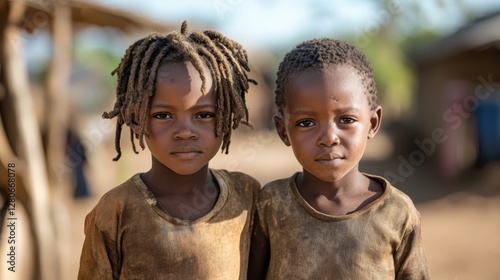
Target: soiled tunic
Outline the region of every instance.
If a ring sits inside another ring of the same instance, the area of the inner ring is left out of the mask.
[[[388,181],[381,177],[365,174],[367,176],[380,182],[384,190],[379,198],[360,210],[348,215],[334,216],[321,213],[308,204],[298,191],[295,179],[299,172],[292,177],[275,181],[266,185],[259,194],[258,213],[262,230],[269,240],[271,253],[267,279],[430,279],[426,265],[421,237],[420,216],[409,197],[390,185]]]
[[[82,251],[78,279],[200,279],[246,279],[247,267],[252,226],[251,224],[260,185],[256,180],[245,174],[211,169],[220,189],[220,194],[212,210],[204,216],[194,221],[175,219],[163,211],[156,198],[143,182],[138,173],[129,180],[105,194],[85,219],[85,239]]]

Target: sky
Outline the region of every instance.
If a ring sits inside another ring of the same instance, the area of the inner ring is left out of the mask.
[[[323,37],[343,38],[348,36],[356,42],[366,35],[377,36],[377,29],[391,19],[396,18],[404,39],[404,32],[415,32],[417,28],[425,28],[445,34],[450,33],[466,23],[463,12],[456,4],[461,2],[466,6],[466,10],[478,15],[482,15],[500,10],[500,0],[385,0],[392,4],[388,8],[378,5],[382,0],[247,0],[87,0],[130,12],[180,28],[181,21],[186,20],[192,29],[215,29],[244,46],[250,54],[265,49],[283,50],[290,49],[300,42],[309,39]],[[112,47],[120,56],[131,41],[124,42],[122,38],[116,39],[101,30],[84,32],[78,36],[88,47]],[[46,60],[51,53],[49,40],[46,36],[35,33],[34,37],[26,33],[23,37],[24,46],[29,59]]]
[[[426,27],[444,32],[451,32],[463,24],[465,20],[457,7],[457,0],[391,0],[393,9],[387,9],[376,5],[377,1],[367,0],[271,0],[143,0],[91,0],[99,3],[132,11],[141,15],[149,16],[156,20],[179,26],[184,19],[201,25],[205,28],[213,28],[232,38],[250,48],[258,48],[273,47],[298,42],[306,38],[329,36],[339,36],[347,34],[359,34],[370,30],[383,23],[386,16],[392,17],[397,16],[401,13],[412,14],[424,22]],[[500,0],[460,0],[471,11],[478,14],[483,14],[496,10],[500,10]],[[411,3],[417,4],[422,8],[415,12],[407,10],[412,8]]]

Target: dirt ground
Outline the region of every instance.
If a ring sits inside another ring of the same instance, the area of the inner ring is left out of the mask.
[[[440,180],[439,169],[432,165],[423,165],[416,168],[412,174],[396,185],[413,199],[422,217],[423,236],[428,264],[432,279],[455,280],[500,279],[500,163],[488,165],[481,169],[464,172],[460,177],[452,181]],[[132,154],[124,139],[123,149],[125,152],[122,159],[116,164],[110,160],[116,154],[110,149],[113,145],[112,140],[95,147],[90,154],[87,172],[93,193],[92,197],[74,200],[68,197],[59,209],[62,214],[60,226],[62,250],[61,271],[62,279],[76,279],[81,248],[84,239],[83,224],[85,216],[107,190],[129,178],[134,173],[146,171],[150,163],[149,153],[145,151],[138,155]],[[211,167],[243,171],[255,177],[263,184],[277,178],[286,177],[301,168],[296,162],[291,149],[283,145],[273,131],[254,131],[250,137],[238,133],[234,134],[229,155],[218,155],[211,163]],[[396,172],[399,162],[379,159],[391,153],[383,136],[377,136],[379,140],[370,143],[360,169],[369,173],[382,175],[387,172]],[[19,261],[19,272],[12,278],[12,273],[7,274],[3,260],[0,265],[0,279],[25,279],[29,274],[29,257],[24,256],[25,262]],[[20,234],[19,238],[26,245],[22,248],[29,250],[29,240]],[[5,256],[5,246],[1,243],[1,255]],[[21,227],[18,232],[25,231]]]

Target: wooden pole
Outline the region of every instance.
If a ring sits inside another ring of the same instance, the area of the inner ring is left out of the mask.
[[[12,42],[22,42],[22,34],[20,28],[13,24],[6,24],[4,36],[8,35],[8,40],[2,40],[1,57],[3,67],[2,71],[5,76],[10,100],[15,116],[17,135],[18,155],[24,162],[23,174],[25,181],[26,190],[32,199],[32,207],[33,222],[32,226],[36,232],[35,249],[39,254],[38,258],[39,262],[34,267],[40,269],[40,274],[34,276],[40,279],[59,279],[58,266],[57,243],[55,239],[54,229],[51,225],[50,207],[51,203],[48,177],[40,131],[35,113],[35,107],[30,92],[29,83],[22,48]],[[23,1],[7,2],[7,11],[10,5],[24,5]]]
[[[66,157],[67,135],[70,123],[69,124],[71,106],[69,100],[71,92],[70,87],[72,52],[72,29],[71,6],[63,1],[59,1],[54,5],[52,32],[53,52],[49,78],[48,83],[47,101],[48,109],[48,120],[47,162],[49,170],[49,177],[51,185],[51,191],[53,195],[52,209],[54,227],[59,246],[55,247],[58,251],[60,258],[61,268],[60,275],[70,275],[71,271],[67,271],[68,265],[63,265],[66,260],[71,259],[71,250],[70,250],[72,234],[70,223],[72,222],[68,214],[66,203],[72,195],[72,180],[66,176],[68,170]],[[62,170],[60,166],[66,166]]]

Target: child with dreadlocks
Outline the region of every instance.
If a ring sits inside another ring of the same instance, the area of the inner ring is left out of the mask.
[[[381,125],[382,109],[376,102],[376,90],[372,68],[363,53],[346,42],[330,39],[315,39],[299,44],[285,56],[278,69],[275,102],[280,111],[274,118],[278,133],[284,144],[291,147],[303,170],[288,178],[275,181],[265,185],[260,193],[252,243],[249,271],[249,279],[302,279],[429,279],[426,266],[421,237],[420,216],[409,197],[395,188],[384,178],[360,172],[358,168],[368,140],[374,137]]]
[[[249,69],[246,51],[236,42],[213,30],[188,32],[184,21],[180,33],[152,34],[131,45],[114,73],[118,75],[117,98],[113,111],[102,114],[105,119],[117,118],[116,141],[117,161],[121,155],[120,138],[123,125],[129,126],[135,153],[135,138],[143,150],[147,144],[152,156],[152,166],[148,172],[134,175],[127,181],[105,194],[85,219],[85,238],[80,261],[79,279],[246,279],[253,214],[260,185],[256,180],[242,173],[210,169],[207,165],[220,148],[227,153],[232,129],[236,129],[240,122],[248,123],[248,113],[245,98],[250,83],[257,83],[246,76]]]

